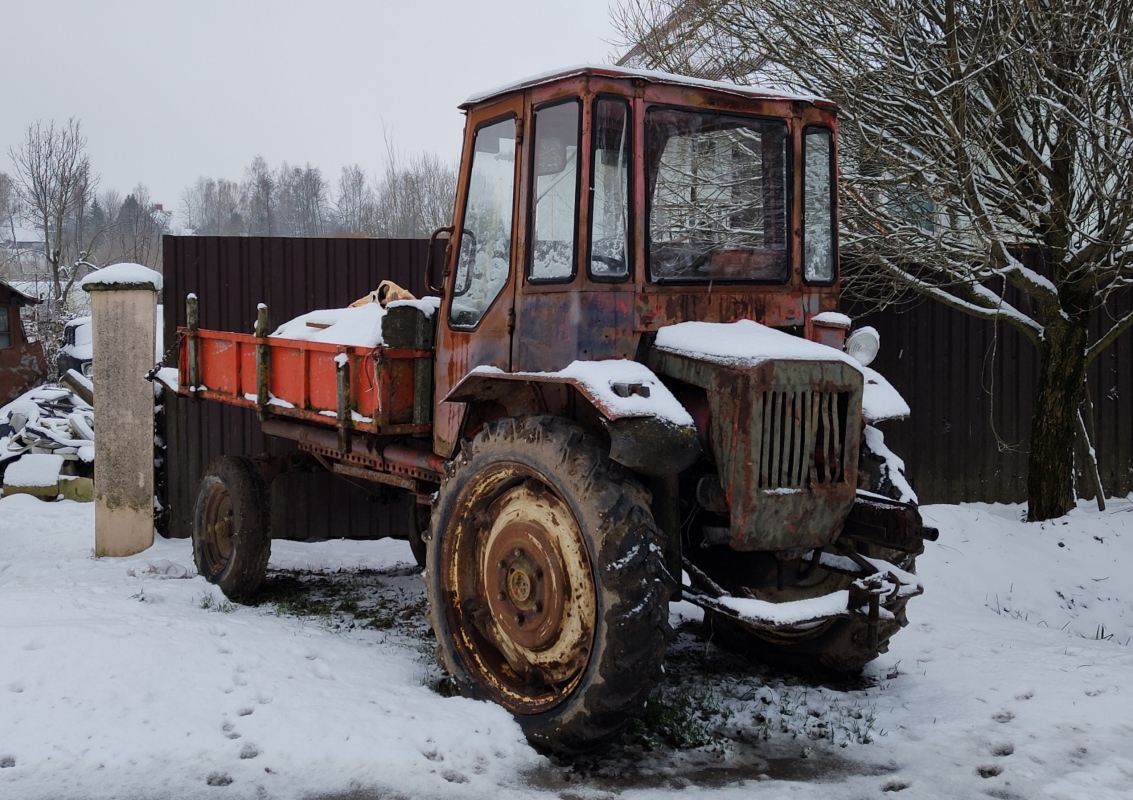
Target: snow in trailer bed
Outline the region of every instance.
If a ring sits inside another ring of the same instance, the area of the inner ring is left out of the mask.
[[[979,505],[923,506],[925,519],[942,533],[917,561],[927,592],[909,607],[910,624],[858,682],[810,683],[722,654],[701,627],[697,608],[676,602],[670,612],[679,634],[670,647],[654,719],[678,721],[686,738],[677,743],[656,720],[633,727],[623,742],[586,761],[553,761],[530,749],[512,718],[496,705],[437,694],[440,676],[423,619],[424,589],[406,542],[389,541],[274,542],[265,602],[254,606],[232,605],[195,573],[189,541],[159,539],[149,551],[126,559],[92,558],[94,505],[0,497],[0,797],[33,800],[93,798],[550,798],[777,798],[963,800],[980,797],[1056,800],[1119,800],[1133,787],[1133,585],[1133,497],[1111,500],[1104,514],[1084,502],[1061,521],[1027,524],[1021,506]]]
[[[382,320],[387,311],[376,303],[368,303],[361,306],[310,311],[281,325],[269,336],[278,338],[337,344],[349,346],[374,347],[382,345]],[[394,301],[388,304],[390,308],[405,306],[417,308],[428,318],[435,314],[440,298],[428,297],[423,299]]]

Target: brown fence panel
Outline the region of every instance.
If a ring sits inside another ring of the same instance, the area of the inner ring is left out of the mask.
[[[987,502],[1025,502],[1029,432],[1037,378],[1037,356],[1031,343],[1011,327],[978,319],[926,299],[911,307],[861,316],[854,324],[875,326],[881,335],[881,351],[873,367],[886,376],[911,404],[911,419],[881,423],[888,445],[906,461],[907,473],[922,503]],[[1109,496],[1121,496],[1133,491],[1133,333],[1127,333],[1093,362],[1087,383],[1094,408],[1086,423],[1091,428],[1104,490]],[[1133,309],[1133,294],[1127,292],[1098,314],[1093,336],[1097,336],[1101,321]],[[1079,474],[1078,492],[1092,498],[1092,490]]]
[[[165,347],[171,346],[177,327],[185,325],[185,297],[192,292],[198,296],[201,326],[208,329],[253,332],[259,302],[268,306],[270,328],[314,309],[343,307],[374,289],[382,279],[391,279],[419,296],[425,295],[424,274],[428,248],[427,241],[338,238],[218,237],[164,237]],[[292,442],[262,436],[255,412],[215,402],[195,401],[166,393],[165,411],[167,532],[172,536],[188,536],[197,483],[210,461],[223,454],[285,454],[297,450]],[[360,480],[352,484],[323,472],[282,476],[272,484],[273,535],[277,538],[378,537],[402,531],[407,510],[399,494]]]
[[[978,501],[1017,502],[1025,500],[1028,440],[1037,369],[1034,347],[1011,328],[979,320],[928,300],[916,305],[860,317],[857,324],[872,324],[881,334],[882,348],[874,367],[893,382],[913,408],[910,420],[882,423],[888,445],[906,460],[907,472],[923,503]],[[166,347],[185,318],[184,298],[190,292],[198,294],[202,327],[252,332],[258,302],[267,303],[272,326],[316,308],[340,307],[367,293],[386,277],[423,296],[427,242],[414,240],[308,239],[223,237],[166,237],[164,244]],[[197,483],[209,461],[223,453],[293,452],[293,443],[262,437],[255,413],[213,402],[196,402],[177,397],[166,402],[167,488],[171,535],[186,536]],[[401,530],[405,511],[396,495],[371,485],[356,486],[324,474],[286,476],[273,484],[273,512],[276,536],[295,538],[338,536],[373,537]],[[1104,487],[1110,496],[1133,492],[1133,333],[1127,333],[1096,360],[1089,374],[1089,390],[1094,406],[1090,419]],[[1111,305],[1110,316],[1133,308],[1133,293],[1127,293]],[[1082,495],[1091,491],[1079,480]]]

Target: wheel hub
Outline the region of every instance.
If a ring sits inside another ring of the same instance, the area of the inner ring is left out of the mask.
[[[234,518],[231,497],[220,484],[212,487],[207,498],[204,511],[205,533],[205,554],[211,567],[216,571],[222,569],[229,559],[233,548]]]
[[[481,632],[505,660],[511,670],[529,684],[561,684],[575,677],[587,662],[594,632],[593,580],[586,552],[571,512],[562,501],[539,482],[532,479],[506,490],[489,505],[485,519],[489,520],[479,563],[479,593],[487,602],[489,613],[481,619]]]
[[[554,645],[568,621],[564,616],[564,596],[567,579],[555,539],[557,531],[549,530],[536,520],[515,518],[515,503],[523,504],[527,498],[525,494],[513,498],[506,504],[514,512],[493,526],[486,562],[489,567],[484,576],[493,618],[500,635],[525,649],[540,652]]]

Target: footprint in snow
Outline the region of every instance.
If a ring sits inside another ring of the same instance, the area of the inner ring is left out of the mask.
[[[909,787],[910,784],[899,780],[890,780],[882,786],[882,792],[899,792]]]
[[[988,779],[1000,775],[1002,772],[1002,768],[997,765],[990,764],[977,767],[977,773],[983,778]]]
[[[25,684],[21,681],[13,681],[7,685],[7,691],[14,693],[23,693],[25,690]]]
[[[31,639],[22,646],[22,649],[26,651],[33,651],[45,648],[47,643],[40,639]]]
[[[1011,711],[1003,710],[998,712],[990,717],[995,721],[1001,723],[1007,723],[1013,720],[1015,716]]]
[[[254,744],[248,743],[243,746],[240,753],[239,758],[243,760],[253,759],[260,755],[260,751]]]
[[[990,749],[993,756],[1000,757],[1004,757],[1012,755],[1014,752],[1014,745],[1010,742],[1002,742],[994,745]]]

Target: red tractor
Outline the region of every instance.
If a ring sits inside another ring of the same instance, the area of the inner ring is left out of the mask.
[[[804,667],[855,671],[876,656],[905,621],[905,602],[921,591],[912,562],[935,531],[924,526],[898,467],[870,422],[909,411],[887,382],[866,366],[878,343],[869,328],[847,338],[851,320],[838,312],[836,107],[828,100],[612,67],[584,67],[528,80],[467,100],[464,154],[444,268],[428,279],[438,299],[389,303],[374,343],[316,343],[268,335],[264,324],[252,335],[201,330],[191,318],[180,353],[181,393],[259,409],[264,433],[293,439],[330,471],[397,487],[416,498],[411,544],[423,565],[440,660],[463,694],[495,701],[514,714],[533,743],[562,752],[584,749],[615,737],[642,706],[659,677],[670,632],[668,603],[679,596],[700,605],[717,634],[769,660]],[[234,598],[250,595],[264,574],[270,545],[265,485],[283,464],[229,455],[213,463],[201,483],[192,530],[198,569]]]

